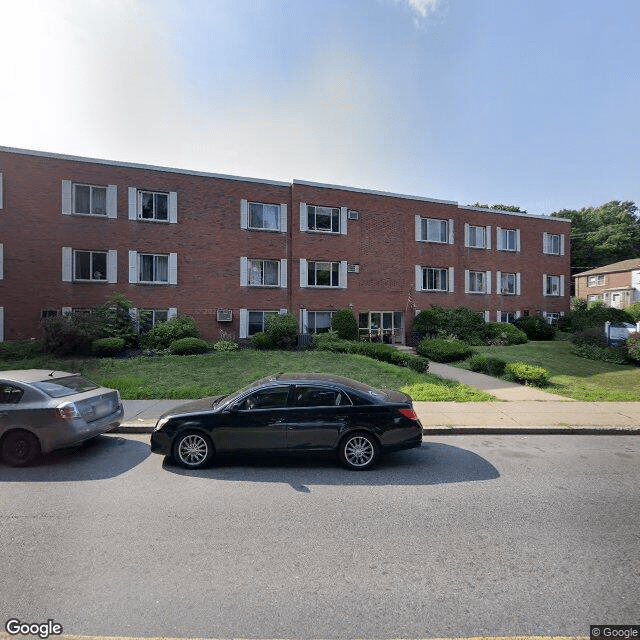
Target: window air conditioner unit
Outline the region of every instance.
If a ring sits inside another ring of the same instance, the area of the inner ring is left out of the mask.
[[[286,315],[288,312],[289,311],[285,308],[281,308],[280,310],[279,308],[279,315]]]
[[[349,209],[348,212],[347,216],[349,220],[359,220],[360,216],[360,214],[358,211]]]
[[[231,309],[217,309],[217,322],[232,322],[233,313]]]
[[[347,272],[352,273],[359,273],[360,271],[360,265],[358,264],[348,264],[347,267]]]

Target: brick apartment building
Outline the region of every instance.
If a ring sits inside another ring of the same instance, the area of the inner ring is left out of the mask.
[[[575,295],[590,302],[601,301],[607,306],[622,309],[640,301],[640,258],[636,258],[606,265],[601,267],[580,273],[575,275]]]
[[[362,331],[401,343],[409,339],[414,311],[436,305],[453,308],[462,304],[484,313],[487,320],[510,321],[521,315],[545,315],[551,322],[569,309],[569,220],[461,206],[453,202],[295,180],[288,183],[82,158],[0,147],[0,340],[40,336],[42,317],[100,306],[116,292],[124,294],[138,309],[151,310],[154,323],[178,314],[194,316],[203,337],[214,341],[225,335],[243,339],[263,329],[267,314],[287,310],[296,314],[303,334],[329,327],[331,312],[346,306],[354,310]]]

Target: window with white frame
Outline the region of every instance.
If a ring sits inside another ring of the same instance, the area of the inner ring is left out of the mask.
[[[499,289],[498,293],[505,295],[516,295],[518,291],[517,290],[517,284],[518,278],[516,273],[510,273],[500,272],[499,281],[498,283]]]
[[[426,267],[422,269],[422,290],[427,291],[449,291],[449,272],[448,268],[436,268]]]
[[[487,230],[485,226],[477,226],[468,224],[470,225],[466,225],[466,246],[472,248],[486,248],[487,244]]]
[[[312,287],[340,287],[340,262],[307,261],[307,286]]]
[[[254,202],[248,202],[248,228],[259,230],[271,230],[276,231],[280,230],[281,225],[280,220],[281,208],[279,204],[269,204]]]
[[[591,294],[587,296],[587,302],[594,302],[599,301],[603,298],[600,295],[596,294]]]
[[[250,286],[279,286],[280,282],[280,261],[272,260],[260,260],[250,259],[248,262],[248,277],[247,284]]]
[[[169,309],[150,309],[149,310],[145,310],[148,315],[148,322],[150,328],[158,324],[165,322],[169,319]]]
[[[73,266],[74,280],[79,281],[107,281],[107,251],[88,251],[74,250],[73,255]]]
[[[553,255],[564,255],[564,238],[562,234],[557,234],[543,233],[543,253]]]
[[[448,220],[424,218],[422,218],[421,223],[422,227],[421,234],[421,239],[427,242],[444,243],[448,243],[449,239]]]
[[[160,222],[177,223],[177,192],[169,192],[137,189],[136,187],[129,187],[129,220]]]
[[[331,330],[331,326],[333,311],[306,311],[307,326],[307,332],[311,334],[327,332]]]
[[[333,233],[341,233],[341,212],[340,208],[323,206],[307,205],[307,230],[328,232]]]
[[[561,315],[559,312],[545,312],[544,315],[547,323],[553,325],[557,324]]]
[[[606,282],[606,276],[604,275],[596,275],[592,276],[588,276],[588,285],[589,287],[600,286],[604,286]]]
[[[278,315],[278,311],[248,311],[248,326],[247,335],[250,336],[265,331],[267,327],[267,317]]]
[[[490,272],[478,271],[465,271],[466,289],[466,293],[490,293]]]
[[[106,216],[107,212],[107,187],[92,186],[88,185],[73,184],[73,211],[75,214],[96,215],[101,215]]]
[[[514,323],[518,316],[517,312],[513,311],[502,311],[500,317],[499,322],[508,323]]]
[[[507,229],[497,228],[498,238],[498,249],[504,251],[519,251],[519,229]]]
[[[556,275],[544,275],[544,296],[563,296],[563,283],[564,277]]]
[[[145,254],[141,253],[139,256],[139,271],[138,282],[145,283],[169,283],[169,254]]]

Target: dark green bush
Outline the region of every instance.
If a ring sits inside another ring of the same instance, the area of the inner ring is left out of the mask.
[[[625,310],[629,317],[631,322],[634,323],[640,322],[640,302],[636,302],[629,306]]]
[[[522,383],[540,387],[546,386],[548,384],[549,372],[543,368],[521,362],[514,362],[506,365],[506,373],[516,381]]]
[[[44,345],[42,341],[31,339],[0,342],[0,360],[11,361],[34,358],[40,355],[44,352]]]
[[[640,363],[640,333],[634,332],[627,338],[625,347],[627,351],[627,355],[630,360],[637,363]]]
[[[487,344],[504,346],[508,345],[523,344],[528,342],[527,335],[521,330],[509,323],[495,322],[488,322],[485,326],[485,340]]]
[[[188,355],[205,353],[209,350],[209,346],[207,342],[199,338],[193,337],[185,337],[172,342],[169,348],[170,353],[174,355]]]
[[[339,338],[347,340],[357,340],[359,336],[358,322],[352,310],[348,308],[343,308],[333,313],[331,321],[331,328],[338,334]]]
[[[556,328],[548,323],[546,321],[543,317],[537,316],[525,316],[515,320],[514,326],[524,332],[529,340],[540,341],[546,341],[554,339],[556,332]]]
[[[92,345],[92,352],[98,357],[112,357],[119,354],[125,349],[126,343],[125,338],[115,337],[108,337],[95,340]]]
[[[186,316],[179,316],[158,324],[141,336],[140,343],[144,348],[154,350],[161,350],[168,349],[175,341],[188,337],[199,338],[200,334],[193,318]]]
[[[468,343],[478,345],[484,344],[485,321],[482,313],[474,311],[465,306],[450,309],[434,306],[429,309],[421,311],[414,319],[412,326],[414,332],[422,333],[426,337],[439,337],[443,338],[450,337],[462,339]]]
[[[484,373],[493,376],[498,377],[504,374],[507,362],[497,357],[482,354],[478,354],[469,359],[470,366],[472,371]]]
[[[633,314],[629,312],[629,308],[624,310],[604,306],[604,302],[598,301],[587,304],[585,300],[573,301],[571,311],[559,320],[558,325],[560,330],[574,333],[583,331],[589,328],[603,327],[607,321],[612,322],[630,322],[635,323]]]
[[[274,348],[274,346],[270,338],[266,332],[259,332],[251,335],[251,340],[252,346],[256,349],[262,350],[266,350]]]
[[[291,313],[280,315],[267,315],[266,328],[265,332],[274,348],[283,349],[291,349],[296,346],[297,342],[298,328],[298,322],[295,316]]]
[[[576,333],[571,339],[571,343],[570,352],[575,355],[592,360],[596,360],[619,364],[625,364],[627,361],[628,348],[624,345],[613,347],[609,347],[602,327],[598,328],[589,328],[583,331]]]
[[[61,315],[45,318],[42,322],[44,333],[44,347],[45,351],[60,357],[71,355],[90,355],[92,351],[92,345],[94,341],[104,336],[103,326],[101,320],[96,314],[88,313],[74,313],[66,315]]]
[[[473,355],[474,351],[467,343],[457,339],[426,338],[421,341],[416,349],[417,355],[439,362],[450,362],[463,360]]]

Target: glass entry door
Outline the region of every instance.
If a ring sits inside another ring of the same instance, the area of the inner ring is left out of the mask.
[[[368,311],[359,313],[359,326],[361,338],[366,340],[382,342],[393,344],[404,344],[404,324],[403,320],[404,316],[403,312],[383,311]]]

